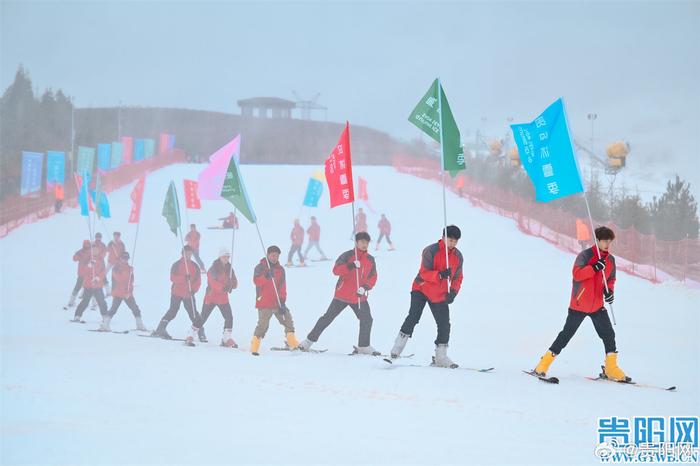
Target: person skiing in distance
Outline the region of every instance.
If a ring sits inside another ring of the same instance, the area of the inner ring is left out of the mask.
[[[430,308],[437,325],[437,332],[434,364],[439,367],[454,368],[459,367],[446,355],[450,336],[450,307],[460,290],[463,277],[463,257],[457,246],[461,233],[460,229],[453,224],[443,229],[443,234],[441,239],[423,249],[420,269],[412,284],[410,308],[408,314],[401,327],[390,354],[392,358],[399,358],[420,319],[426,303]],[[446,258],[446,250],[449,257],[449,268]]]
[[[103,258],[100,255],[99,246],[93,243],[92,248],[92,254],[87,264],[83,269],[82,281],[84,290],[81,300],[76,309],[72,322],[81,322],[83,313],[91,299],[95,299],[102,315],[107,314],[107,306],[103,292],[103,288],[105,281],[105,266]]]
[[[337,258],[332,273],[338,277],[334,297],[325,313],[320,317],[307,337],[298,347],[303,351],[309,350],[313,344],[317,342],[321,334],[346,307],[350,306],[359,320],[359,330],[358,343],[354,351],[359,354],[380,355],[370,344],[371,332],[373,320],[368,300],[368,292],[375,286],[377,279],[377,270],[374,257],[367,252],[371,238],[367,232],[358,232],[355,237],[355,247],[343,253]]]
[[[195,224],[190,225],[190,230],[185,237],[186,244],[190,246],[193,255],[200,269],[206,269],[203,262],[199,255],[201,235],[197,229]]]
[[[603,373],[605,377],[618,382],[627,382],[631,380],[618,365],[615,333],[604,303],[612,304],[614,300],[614,293],[616,278],[616,266],[615,257],[608,251],[615,237],[614,231],[602,225],[594,230],[597,244],[579,253],[575,259],[572,271],[572,289],[567,318],[563,328],[550,347],[541,358],[533,372],[538,376],[545,377],[550,365],[566,346],[586,317],[590,318],[597,333],[603,342],[605,353]],[[607,291],[603,279],[604,275],[607,282]]]
[[[311,224],[306,232],[307,232],[309,239],[307,246],[303,255],[305,260],[308,260],[308,254],[311,248],[315,247],[321,255],[321,260],[328,260],[325,254],[320,247],[320,239],[321,229],[319,225],[315,216],[310,217]]]
[[[76,282],[70,296],[68,304],[64,307],[67,309],[75,306],[75,301],[78,294],[83,287],[83,279],[86,267],[90,263],[91,255],[91,244],[89,240],[83,240],[82,248],[75,252],[73,256],[73,261],[78,263]]]
[[[378,224],[378,228],[380,233],[376,246],[375,250],[379,250],[382,239],[385,238],[389,246],[390,251],[395,249],[390,238],[391,230],[391,224],[385,214],[381,214],[381,218]]]
[[[269,327],[269,322],[273,314],[285,330],[286,346],[290,349],[296,349],[299,343],[296,338],[292,315],[286,304],[287,295],[285,270],[278,261],[281,251],[279,247],[273,245],[268,247],[266,256],[255,266],[253,281],[256,286],[256,307],[258,311],[258,320],[251,343],[251,353],[258,356],[260,345]]]
[[[218,257],[212,264],[207,273],[208,282],[204,299],[204,303],[202,307],[201,318],[202,331],[206,322],[214,308],[218,307],[224,319],[224,326],[221,343],[221,346],[237,348],[238,346],[232,337],[233,317],[228,295],[232,290],[237,288],[238,284],[237,278],[230,262],[231,254],[228,248],[222,247],[219,251]]]
[[[222,228],[225,229],[239,229],[239,224],[237,216],[232,212],[231,211],[227,217],[218,218],[222,221]]]
[[[111,331],[110,323],[123,301],[129,307],[135,319],[136,326],[136,330],[143,331],[148,331],[143,323],[140,309],[135,300],[133,295],[134,273],[133,267],[128,263],[130,256],[128,252],[123,251],[112,267],[112,303],[110,309],[103,317],[103,322],[101,326],[101,330],[106,331]]]
[[[173,338],[167,332],[167,324],[176,317],[181,305],[183,305],[192,323],[190,334],[186,337],[186,344],[189,346],[194,346],[194,336],[198,333],[201,328],[200,316],[195,309],[195,300],[194,296],[201,286],[201,273],[199,267],[195,262],[191,260],[193,253],[191,246],[185,245],[182,250],[182,256],[171,266],[170,275],[170,279],[172,283],[170,306],[168,310],[161,320],[157,328],[151,335],[167,339]]]
[[[290,234],[290,238],[292,243],[288,256],[288,258],[286,266],[289,267],[293,266],[292,258],[295,253],[297,253],[299,258],[300,263],[299,266],[305,266],[304,258],[302,255],[301,250],[304,240],[304,229],[300,224],[299,219],[294,219],[294,226]]]

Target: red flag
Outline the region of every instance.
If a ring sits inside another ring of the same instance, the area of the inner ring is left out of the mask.
[[[354,192],[353,183],[349,133],[349,123],[346,122],[346,127],[340,137],[339,141],[325,162],[325,174],[330,196],[330,204],[331,208],[341,205],[354,202]]]
[[[369,201],[367,189],[367,184],[366,180],[361,177],[358,177],[358,199],[366,201]]]
[[[198,188],[198,182],[193,180],[188,180],[183,180],[185,197],[186,208],[193,209],[201,209],[201,202],[199,197]]]
[[[134,187],[131,194],[132,206],[128,222],[131,223],[137,223],[139,222],[142,203],[144,190],[145,186],[145,177],[141,177]]]

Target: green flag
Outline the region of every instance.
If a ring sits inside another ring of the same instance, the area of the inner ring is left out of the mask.
[[[229,201],[252,223],[256,223],[256,217],[250,202],[241,176],[239,167],[235,156],[231,158],[225,177],[220,196]]]
[[[173,181],[171,181],[166,196],[162,213],[170,227],[171,231],[177,236],[177,231],[181,224],[179,204],[175,185]]]
[[[465,169],[464,153],[461,147],[460,134],[445,95],[444,90],[436,78],[428,91],[414,109],[408,120],[441,145],[442,161],[442,169],[448,171],[454,175],[457,171]],[[440,125],[442,120],[442,132]]]

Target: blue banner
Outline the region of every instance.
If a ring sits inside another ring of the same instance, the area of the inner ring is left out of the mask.
[[[86,173],[92,174],[94,166],[95,149],[90,147],[78,146],[78,158],[76,168],[77,173],[81,176]]]
[[[78,195],[78,199],[81,211],[81,216],[89,216],[89,206],[90,202],[88,197],[89,193],[88,187],[90,182],[90,174],[86,171],[81,177],[81,183],[80,190]]]
[[[144,139],[144,158],[148,158],[152,157],[155,153],[155,140],[151,139]]]
[[[54,184],[65,184],[65,153],[61,151],[47,151],[47,177],[46,181],[47,185],[47,190],[50,190]]]
[[[107,197],[105,193],[101,191],[99,193],[99,201],[95,201],[97,194],[96,190],[90,190],[90,195],[92,199],[98,217],[105,218],[111,218],[109,203]]]
[[[139,161],[144,159],[145,147],[145,143],[143,139],[135,139],[134,141],[133,156],[133,160],[135,161]]]
[[[98,144],[98,168],[103,171],[107,171],[111,169],[111,159],[110,161],[111,153],[111,144]]]
[[[123,158],[123,144],[119,142],[113,142],[111,148],[111,169],[115,169],[121,166]]]
[[[322,181],[314,178],[310,178],[308,183],[303,205],[311,207],[317,207],[320,198],[323,192],[323,185]]]
[[[515,141],[517,145],[521,161],[535,188],[537,201],[546,202],[559,198],[584,191],[576,160],[565,111],[563,100],[559,98],[531,123],[511,125]]]
[[[22,165],[20,191],[20,195],[24,196],[25,195],[37,192],[41,189],[42,177],[43,153],[23,151],[22,154]]]

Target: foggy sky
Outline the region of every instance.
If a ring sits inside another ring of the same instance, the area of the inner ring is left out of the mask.
[[[564,2],[502,2],[429,4],[418,2],[353,3],[287,2],[283,3],[169,2],[131,3],[107,2],[2,2],[1,83],[3,90],[11,83],[20,62],[27,68],[37,89],[60,88],[76,97],[77,106],[133,105],[179,107],[240,113],[235,100],[256,96],[275,96],[292,99],[292,88],[305,97],[321,92],[320,102],[328,107],[328,119],[372,126],[406,140],[418,136],[418,130],[407,122],[408,114],[436,76],[440,76],[464,138],[481,125],[493,135],[505,134],[508,116],[519,122],[529,121],[559,96],[566,98],[571,124],[578,137],[589,137],[590,125],[585,114],[597,112],[596,137],[605,143],[617,139],[630,139],[644,157],[657,159],[665,157],[697,170],[700,153],[700,2]]]

